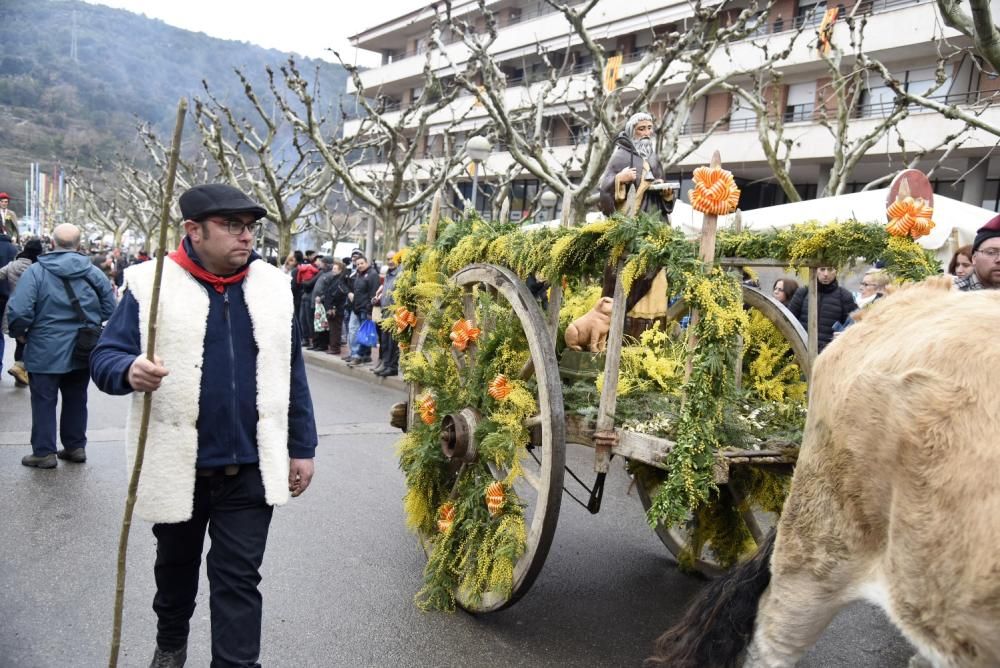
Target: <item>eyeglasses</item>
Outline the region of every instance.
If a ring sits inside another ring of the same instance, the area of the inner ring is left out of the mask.
[[[254,221],[246,223],[238,219],[231,219],[217,220],[216,218],[215,222],[226,227],[229,233],[234,236],[239,236],[245,231],[249,232],[255,236],[260,226],[260,221]]]
[[[1000,256],[1000,248],[989,248],[987,249],[981,249],[977,251],[979,253],[985,256],[991,260],[996,261]]]

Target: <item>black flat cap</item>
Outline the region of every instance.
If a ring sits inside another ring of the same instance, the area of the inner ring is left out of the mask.
[[[240,190],[231,186],[223,184],[206,184],[192,187],[186,191],[180,196],[179,201],[181,212],[185,220],[200,221],[211,215],[218,214],[241,213],[250,213],[258,219],[266,216],[266,210]]]

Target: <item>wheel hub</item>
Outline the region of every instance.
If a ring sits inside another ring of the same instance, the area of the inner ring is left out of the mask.
[[[441,432],[441,443],[442,451],[447,458],[468,462],[474,461],[476,457],[475,431],[481,419],[479,413],[471,408],[465,408],[458,413],[445,416],[442,421]]]

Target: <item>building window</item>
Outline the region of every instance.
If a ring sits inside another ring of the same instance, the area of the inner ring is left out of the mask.
[[[539,181],[536,179],[520,179],[512,182],[510,188],[510,220],[519,221],[531,215],[531,205],[539,191]]]
[[[488,220],[492,220],[492,199],[494,191],[494,186],[488,183],[484,183],[481,178],[477,184],[477,200],[474,207],[482,219]],[[461,198],[457,198],[453,203],[456,208],[463,210],[465,206],[465,202],[470,200],[472,195],[472,181],[458,183],[458,189],[461,194]]]
[[[729,127],[729,131],[745,131],[753,129],[756,125],[757,115],[755,110],[748,106],[741,106],[741,102],[738,98],[734,100],[734,105],[731,113]]]
[[[1000,211],[1000,179],[987,179],[984,188],[984,198],[981,204],[983,208],[995,211]]]
[[[783,118],[784,122],[798,122],[811,120],[813,116],[816,93],[816,81],[810,81],[801,83],[792,84],[788,86],[787,97]]]
[[[569,126],[570,135],[573,145],[581,145],[586,144],[589,140],[591,130],[590,126],[579,123],[574,123]]]
[[[795,20],[795,26],[798,27],[806,25],[816,25],[820,23],[825,13],[827,6],[826,0],[799,0],[796,7]]]

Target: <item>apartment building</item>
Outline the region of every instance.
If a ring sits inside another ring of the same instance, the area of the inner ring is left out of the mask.
[[[833,161],[834,141],[819,121],[821,107],[829,104],[829,75],[815,48],[815,28],[824,18],[829,0],[778,0],[758,22],[754,36],[733,45],[724,61],[712,62],[721,71],[758,56],[761,41],[779,49],[800,29],[806,29],[781,67],[782,83],[769,92],[774,106],[785,122],[785,136],[794,140],[791,176],[803,198],[811,199],[824,189]],[[580,95],[591,66],[589,56],[570,32],[563,16],[540,0],[499,0],[486,3],[498,20],[499,34],[491,49],[506,77],[505,97],[512,104],[527,98],[548,70],[540,54],[544,50],[566,78],[581,78]],[[850,12],[867,19],[864,35],[865,51],[880,61],[913,92],[922,94],[935,84],[940,36],[959,46],[965,39],[942,25],[933,0],[846,0],[837,6],[841,17]],[[688,190],[693,169],[707,162],[716,149],[742,186],[741,208],[747,210],[787,201],[767,165],[755,128],[756,113],[722,90],[698,100],[684,131],[697,138],[729,113],[729,118],[667,176]],[[420,97],[429,32],[435,17],[434,5],[430,5],[364,31],[351,39],[355,47],[381,53],[382,65],[362,73],[363,90],[348,85],[348,94],[386,97],[390,116]],[[600,1],[588,17],[589,32],[612,55],[622,55],[622,72],[638,67],[656,32],[680,27],[691,12],[689,4],[675,0]],[[987,208],[1000,210],[1000,161],[991,156],[999,138],[983,130],[975,130],[941,162],[932,179],[938,193]],[[908,141],[904,153],[894,132],[872,147],[850,175],[849,193],[899,167],[918,150],[934,146],[963,124],[916,106],[896,129]],[[1000,80],[966,56],[952,57],[945,65],[946,82],[931,95],[939,102],[977,109],[1000,89]],[[432,129],[419,150],[423,156],[433,157],[447,126],[458,143],[488,120],[471,95],[462,95],[452,103],[451,109],[431,117]],[[857,135],[874,127],[892,108],[893,93],[878,77],[868,77],[858,105],[852,110],[851,133]],[[549,146],[555,156],[568,157],[588,140],[589,128],[571,120],[557,105],[546,111]],[[511,217],[525,217],[541,184],[527,175],[512,184]],[[433,59],[442,86],[449,86],[449,60],[462,66],[468,56],[458,39],[446,46],[447,56]],[[490,175],[502,173],[513,160],[499,145],[487,159],[480,183],[484,195],[490,194]],[[452,12],[483,28],[485,23],[475,2],[457,1]],[[832,41],[848,44],[848,26],[840,19],[832,24]],[[981,118],[1000,128],[1000,104],[983,110]],[[941,158],[940,151],[917,165],[926,169]],[[650,111],[655,117],[663,114],[663,105],[653,101]],[[458,127],[448,126],[457,112],[466,116]],[[480,194],[476,208],[486,211],[486,198]],[[358,120],[345,126],[346,133],[357,132]],[[472,184],[462,185],[468,197]]]

